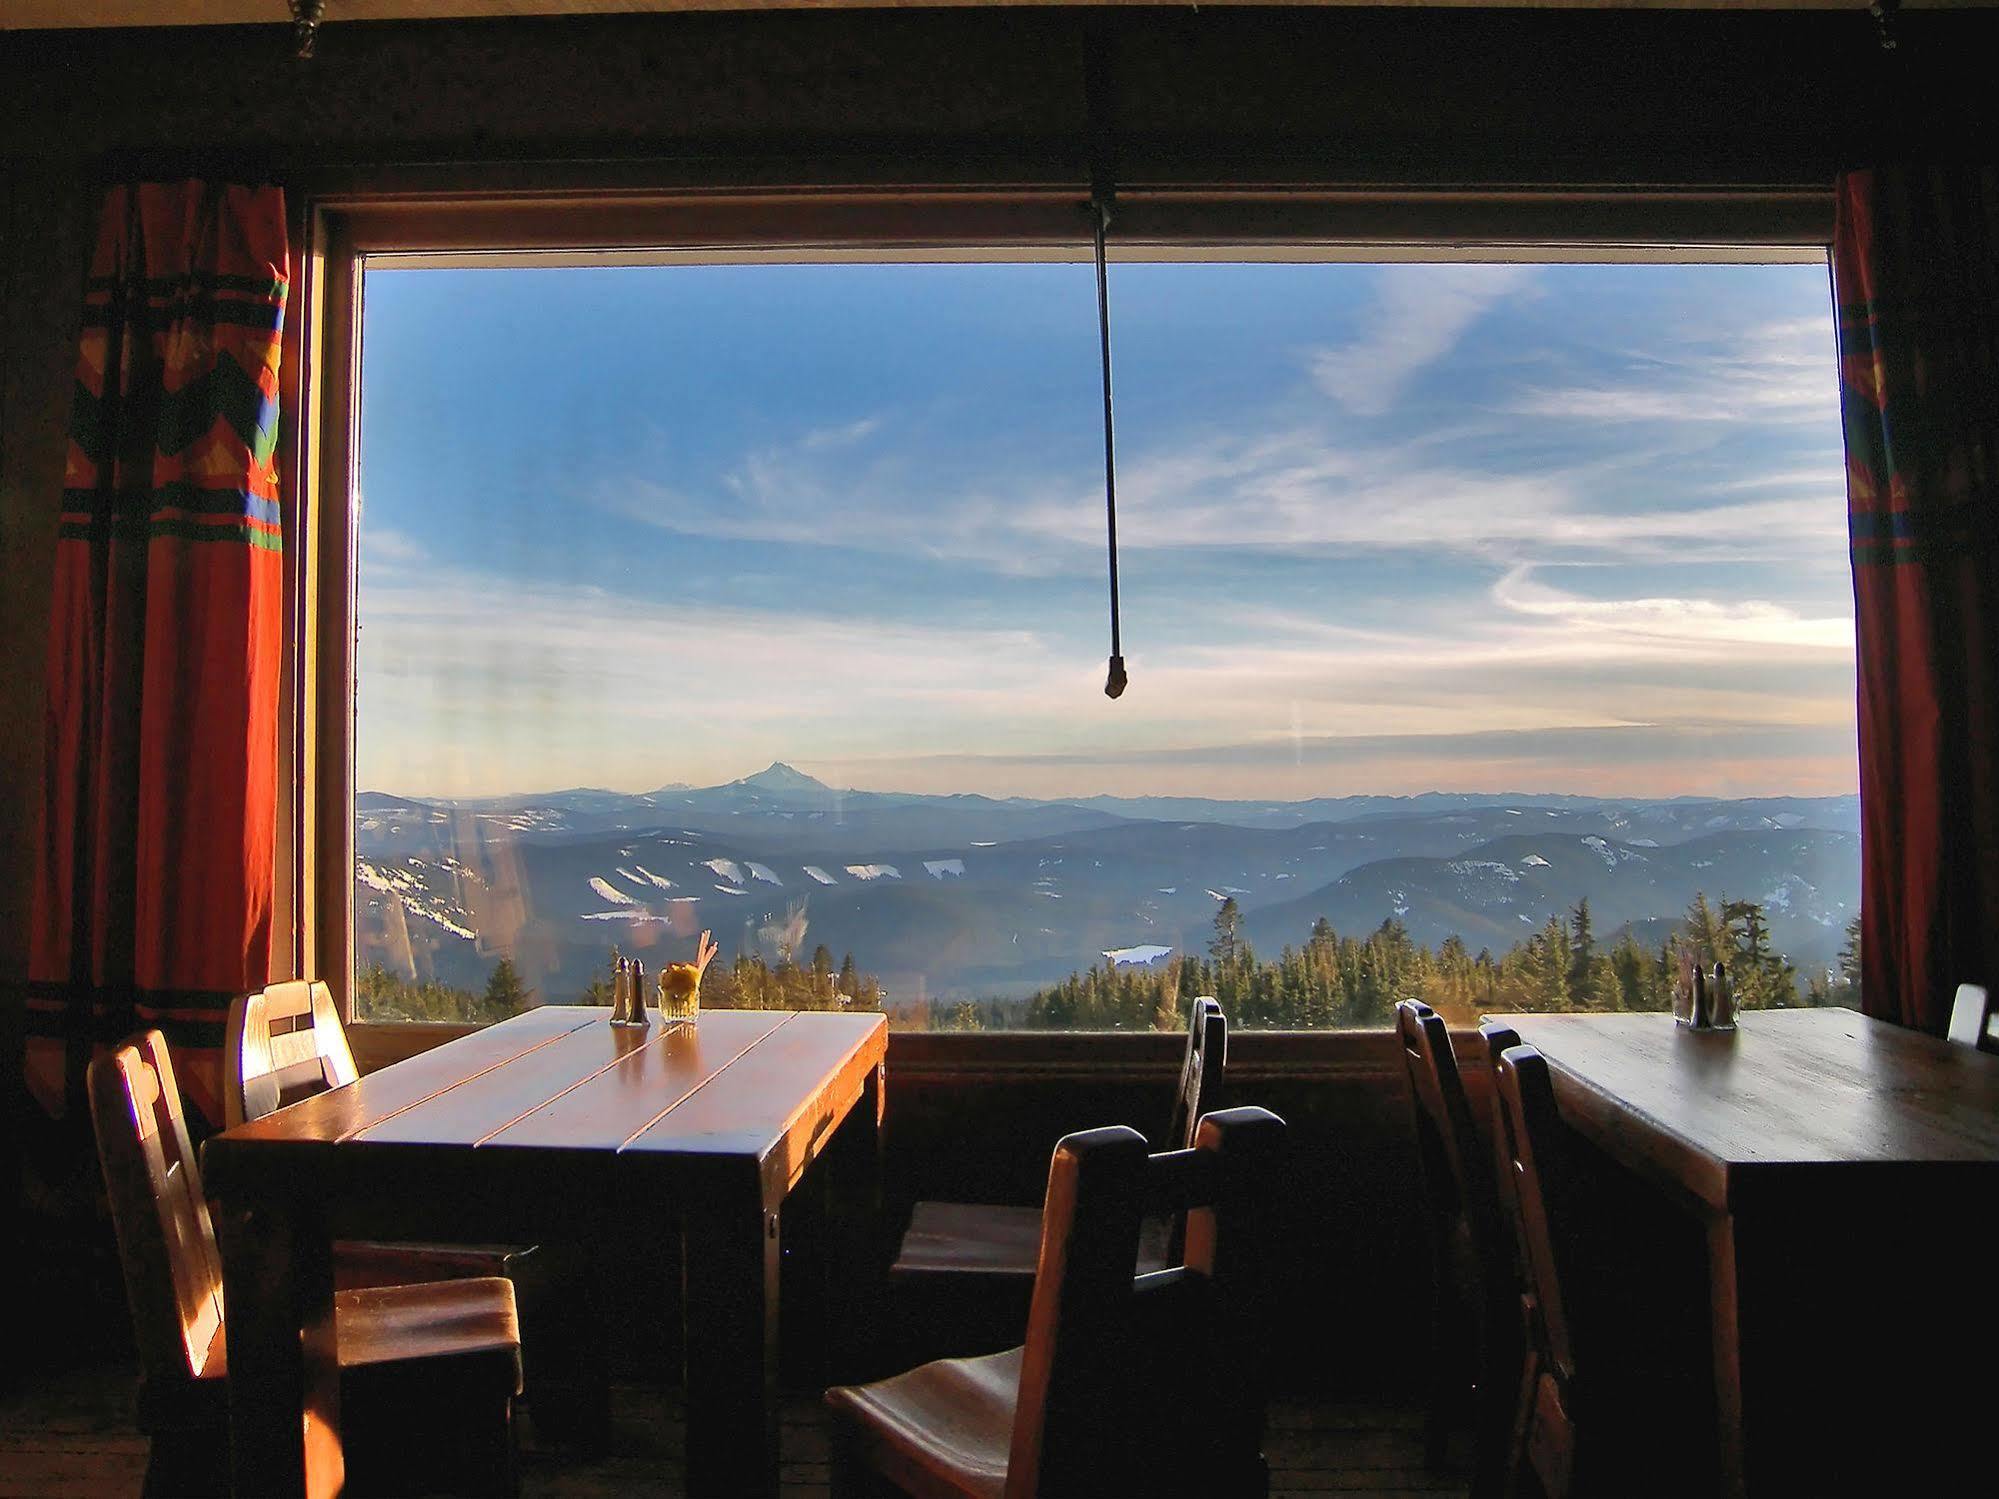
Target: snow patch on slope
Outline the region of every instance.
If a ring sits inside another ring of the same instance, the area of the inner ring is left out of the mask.
[[[406,910],[462,938],[475,940],[476,934],[466,923],[472,920],[468,912],[433,895],[418,876],[403,868],[393,866],[383,869],[365,860],[357,862],[357,876],[363,883],[396,901]],[[421,862],[411,858],[410,863],[421,869]]]
[[[621,905],[638,905],[637,900],[609,883],[605,878],[593,876],[588,879],[589,887],[604,900]]]

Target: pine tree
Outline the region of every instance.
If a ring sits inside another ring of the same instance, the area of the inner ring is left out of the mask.
[[[1573,1002],[1570,987],[1573,966],[1571,944],[1567,926],[1560,916],[1551,916],[1548,922],[1530,943],[1531,980],[1537,999],[1537,1008],[1568,1008]]]
[[[1209,952],[1220,964],[1231,965],[1236,962],[1241,950],[1241,912],[1234,895],[1228,895],[1222,902],[1214,919],[1214,936],[1209,945]]]
[[[502,1019],[520,1012],[528,1007],[533,994],[523,983],[510,957],[501,956],[488,980],[481,1007],[494,1019]]]
[[[1582,897],[1572,911],[1571,965],[1568,984],[1571,1001],[1583,1005],[1591,986],[1590,979],[1592,964],[1596,955],[1588,898]]]
[[[1157,976],[1157,992],[1152,1019],[1152,1029],[1171,1033],[1182,1028],[1186,1012],[1181,1003],[1181,972],[1184,959],[1176,952]]]
[[[1610,959],[1618,990],[1619,1008],[1629,1011],[1655,1010],[1665,1007],[1665,995],[1657,989],[1655,965],[1627,930],[1611,953]]]
[[[1752,964],[1761,964],[1768,955],[1768,930],[1760,903],[1738,901],[1724,903],[1724,920],[1730,923],[1741,923],[1741,930],[1736,939],[1735,945],[1738,955]]]
[[[1733,944],[1724,916],[1707,899],[1704,892],[1697,892],[1685,915],[1684,937],[1692,946],[1696,963],[1709,969],[1717,961],[1727,962],[1733,955]]]
[[[1860,913],[1856,913],[1845,928],[1845,942],[1838,955],[1835,981],[1831,987],[1831,1003],[1858,1008],[1861,1000],[1862,966],[1862,918]]]

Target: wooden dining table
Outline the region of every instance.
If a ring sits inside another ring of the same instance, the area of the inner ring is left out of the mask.
[[[778,1483],[776,1365],[781,1219],[785,1200],[815,1158],[849,1221],[870,1219],[879,1205],[879,1135],[884,1099],[886,1020],[878,1014],[708,1011],[694,1024],[613,1027],[604,1008],[549,1006],[531,1010],[210,1139],[202,1172],[217,1211],[227,1321],[232,1481],[237,1496],[335,1496],[342,1478],[331,1246],[335,1237],[468,1242],[570,1242],[594,1247],[613,1300],[678,1294],[658,1285],[662,1259],[683,1264],[688,1492],[697,1496],[775,1495]],[[683,1241],[679,1257],[657,1252],[669,1234]]]
[[[1990,1291],[1985,1215],[1999,1199],[1999,1058],[1842,1008],[1748,1011],[1733,1032],[1693,1032],[1665,1014],[1494,1014],[1547,1058],[1564,1122],[1611,1157],[1655,1186],[1704,1225],[1721,1485],[1728,1494],[1944,1493],[1975,1432],[1940,1417],[1961,1404],[1946,1392],[1963,1379],[1963,1410],[1980,1409],[1993,1389],[1989,1374],[1963,1370],[1965,1357],[1988,1372],[1999,1303]]]

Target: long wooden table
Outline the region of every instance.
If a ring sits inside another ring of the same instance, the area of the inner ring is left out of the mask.
[[[611,1028],[605,1009],[544,1006],[213,1138],[203,1152],[204,1183],[217,1202],[227,1312],[233,1485],[238,1496],[335,1496],[342,1479],[330,1243],[335,1236],[497,1242],[556,1238],[600,1245],[603,1272],[616,1294],[655,1298],[662,1236],[683,1236],[688,1487],[695,1496],[777,1493],[776,1347],[781,1205],[810,1162],[840,1140],[827,1163],[848,1206],[876,1206],[887,1026],[882,1016],[714,1010],[689,1027]]]
[[[1944,1418],[1960,1404],[1938,1393],[1965,1376],[1950,1366],[1968,1355],[1983,1393],[1991,1393],[1989,1352],[1998,1302],[1984,1286],[1985,1253],[1964,1237],[1999,1198],[1999,1058],[1841,1009],[1748,1012],[1734,1033],[1694,1033],[1665,1015],[1494,1015],[1548,1059],[1564,1121],[1701,1219],[1705,1226],[1723,1489],[1732,1494],[1926,1492],[1918,1475],[1948,1471],[1954,1443],[1973,1443],[1974,1433]]]

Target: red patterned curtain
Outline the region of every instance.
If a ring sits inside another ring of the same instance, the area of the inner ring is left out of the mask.
[[[1840,180],[1833,254],[1857,617],[1863,845],[1862,1003],[1870,1013],[1941,1034],[1956,984],[1999,980],[1999,167],[1881,168],[1851,173]]]
[[[141,1025],[160,1026],[174,1043],[190,1099],[216,1120],[215,1067],[229,997],[266,980],[271,920],[282,572],[275,450],[280,333],[287,291],[285,210],[279,189],[184,182],[113,187],[107,195],[86,289],[48,648],[45,794],[31,933],[28,1060],[31,1087],[53,1112],[77,1108],[90,1050]]]

